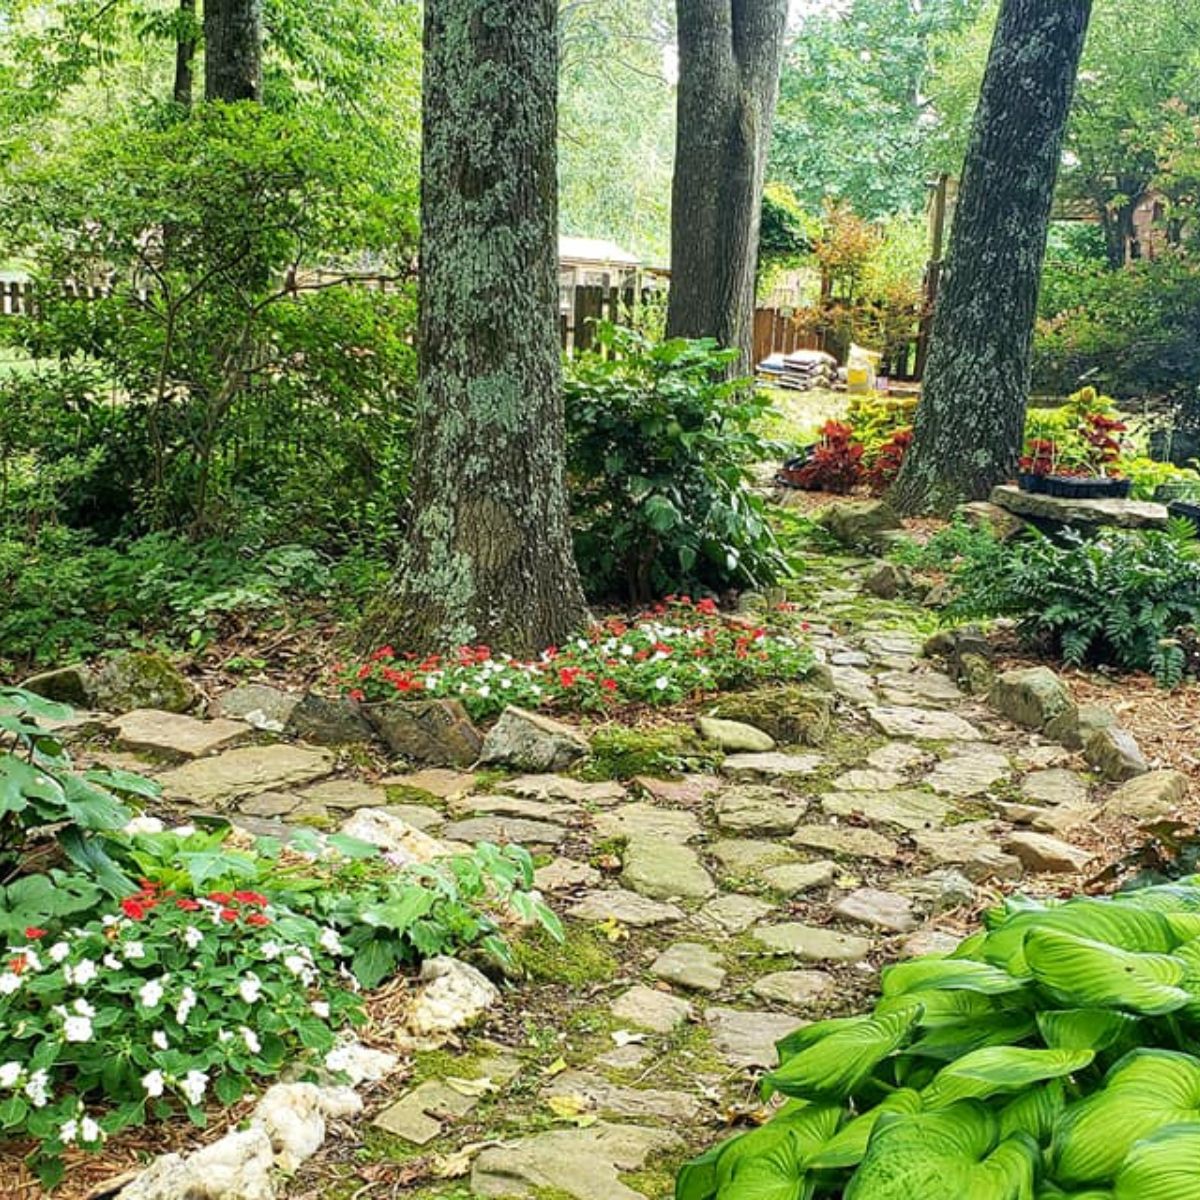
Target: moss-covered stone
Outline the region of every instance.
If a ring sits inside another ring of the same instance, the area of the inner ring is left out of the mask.
[[[765,731],[779,744],[819,746],[824,744],[830,734],[832,715],[831,697],[823,692],[799,685],[779,685],[723,696],[715,709],[720,717],[745,723]]]
[[[193,706],[197,698],[197,692],[190,682],[164,656],[147,652],[126,652],[114,655],[105,661],[94,674],[90,682],[91,704],[102,710],[121,713],[137,709],[154,709],[178,713],[185,712]]]
[[[511,945],[515,969],[528,979],[538,983],[559,983],[575,988],[598,982],[607,982],[616,976],[620,964],[613,951],[599,935],[587,929],[572,926],[561,944],[540,928],[531,930]]]
[[[598,730],[591,738],[591,757],[583,771],[584,777],[591,780],[630,780],[638,776],[667,777],[716,766],[720,755],[710,747],[705,746],[693,730],[680,725],[648,729],[636,729],[616,727]]]

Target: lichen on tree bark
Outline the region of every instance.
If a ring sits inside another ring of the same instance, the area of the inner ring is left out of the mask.
[[[523,655],[562,640],[587,618],[573,553],[567,512],[559,334],[557,329],[556,0],[426,0],[425,19],[420,348],[420,374],[411,531],[393,589],[371,623],[374,632],[412,650],[445,649],[475,641]]]
[[[982,498],[1015,471],[1022,442],[1039,283],[1065,126],[1090,13],[1092,0],[1003,0],[973,126],[951,233],[947,267],[936,306],[931,349],[911,447],[888,500],[901,513],[947,512],[963,500]]]

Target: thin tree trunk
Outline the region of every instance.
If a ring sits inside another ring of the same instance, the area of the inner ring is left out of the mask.
[[[1014,474],[1022,443],[1038,291],[1064,131],[1092,0],[1003,0],[974,122],[952,229],[945,279],[937,300],[930,354],[911,447],[889,499],[899,512],[948,511],[963,500],[987,497],[992,487]]]
[[[173,98],[175,104],[186,109],[191,107],[193,99],[194,61],[196,46],[196,0],[179,0],[178,25],[176,37],[176,50]]]
[[[258,101],[262,100],[262,0],[204,0],[203,28],[205,48],[205,96],[208,101],[236,102],[245,100]]]
[[[563,640],[586,620],[587,612],[572,551],[565,482],[565,442],[557,316],[557,0],[425,0],[419,415],[414,455],[413,524],[393,592],[372,624],[406,650],[424,651],[480,642],[517,654],[529,654]]]
[[[667,335],[716,338],[722,345],[740,350],[740,371],[750,367],[758,244],[765,167],[776,103],[788,5],[787,0],[677,0],[679,63],[676,154],[672,195],[672,276],[668,307]]]

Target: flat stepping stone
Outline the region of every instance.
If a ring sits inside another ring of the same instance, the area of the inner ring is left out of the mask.
[[[599,922],[614,921],[637,929],[684,920],[685,914],[678,906],[657,901],[623,889],[605,889],[586,892],[568,911],[568,915],[579,920]]]
[[[297,793],[302,803],[343,811],[352,811],[368,807],[384,807],[388,805],[387,790],[381,787],[370,785],[360,780],[345,778],[335,778],[303,789]]]
[[[1001,849],[988,823],[972,822],[940,830],[915,831],[914,836],[918,849],[940,866],[959,866],[967,878],[977,882],[992,876],[1002,880],[1015,880],[1021,877],[1022,865],[1019,859]]]
[[[794,829],[806,811],[806,803],[768,787],[749,785],[732,788],[716,800],[715,809],[717,824],[724,832],[769,835],[787,834]]]
[[[637,787],[661,804],[679,807],[697,807],[713,796],[719,794],[725,785],[718,777],[704,774],[690,774],[674,780],[657,779],[646,776],[637,776],[634,781]]]
[[[872,888],[862,888],[840,899],[833,908],[834,916],[890,933],[906,933],[915,929],[918,923],[907,898],[897,894]]]
[[[600,838],[622,838],[651,837],[683,843],[699,835],[701,828],[698,818],[691,812],[665,808],[644,802],[634,802],[596,815],[594,822],[595,834]]]
[[[733,1066],[743,1068],[772,1068],[778,1064],[777,1042],[796,1030],[802,1023],[791,1015],[765,1011],[750,1011],[714,1006],[705,1010],[705,1021],[712,1031],[713,1045],[718,1054]]]
[[[902,773],[923,765],[929,758],[928,752],[914,745],[904,742],[890,742],[870,752],[866,760],[869,766],[881,771]]]
[[[231,747],[245,740],[253,731],[251,726],[242,722],[224,719],[202,720],[182,714],[152,709],[137,709],[114,718],[106,727],[115,733],[116,744],[120,749],[135,753],[145,753],[168,762],[184,762],[203,757]]]
[[[864,959],[871,949],[871,943],[864,938],[798,922],[787,922],[779,924],[759,926],[751,931],[755,939],[770,952],[778,954],[790,954],[804,961],[854,964]]]
[[[828,668],[830,681],[835,694],[849,703],[861,707],[866,707],[879,703],[872,676],[852,665],[835,665]]]
[[[1012,773],[1011,765],[1003,754],[977,749],[969,752],[957,754],[939,763],[926,777],[925,782],[938,793],[963,798],[984,794],[997,783],[1009,777]]]
[[[622,1071],[629,1071],[642,1068],[654,1055],[654,1051],[647,1045],[632,1043],[621,1046],[617,1046],[593,1059],[596,1065]]]
[[[536,888],[545,892],[556,892],[573,890],[580,887],[594,887],[602,881],[601,872],[587,864],[563,857],[557,857],[549,863],[536,869],[534,873],[534,884]]]
[[[620,1174],[636,1171],[680,1145],[678,1136],[664,1129],[601,1122],[585,1128],[552,1130],[527,1137],[513,1144],[487,1148],[474,1160],[469,1185],[474,1196],[486,1198],[533,1196],[540,1189],[580,1200],[648,1200],[644,1194],[623,1183]]]
[[[1070,873],[1082,871],[1094,857],[1093,853],[1046,834],[1029,831],[1013,832],[1004,842],[1004,849],[1018,858],[1027,870],[1036,873]]]
[[[301,803],[299,796],[291,793],[265,792],[241,801],[237,806],[237,812],[243,815],[266,819],[281,818],[287,816],[299,807]]]
[[[759,753],[773,750],[776,744],[775,739],[769,734],[747,723],[714,717],[699,717],[696,724],[701,737],[717,746],[726,753]]]
[[[546,1100],[554,1097],[567,1098],[580,1102],[584,1110],[611,1117],[648,1118],[671,1121],[692,1121],[700,1115],[703,1106],[695,1096],[679,1091],[631,1087],[611,1083],[602,1076],[583,1071],[567,1071],[555,1078],[542,1094]]]
[[[977,890],[974,884],[959,871],[951,867],[941,867],[915,878],[895,881],[893,886],[921,909],[935,914],[973,905],[977,897]]]
[[[955,950],[960,942],[960,938],[946,931],[926,928],[909,935],[900,945],[900,953],[902,957],[911,958],[933,955],[945,956]]]
[[[793,834],[790,840],[795,845],[844,857],[889,860],[896,856],[898,849],[895,843],[876,831],[855,826],[809,825],[799,827]]]
[[[871,665],[871,657],[862,651],[854,650],[840,650],[834,652],[829,659],[832,666],[846,666],[862,668]]]
[[[427,793],[439,799],[446,799],[469,792],[475,785],[475,776],[470,773],[457,771],[447,768],[427,768],[411,774],[389,776],[379,781],[382,787],[402,787]]]
[[[509,795],[536,800],[564,801],[576,806],[594,805],[602,808],[619,803],[627,797],[626,789],[618,782],[588,782],[553,774],[525,775],[498,783],[495,790]]]
[[[874,794],[865,792],[831,792],[822,797],[821,808],[827,815],[843,817],[858,815],[873,825],[883,825],[912,830],[941,827],[952,807],[945,799],[923,792],[910,790]]]
[[[834,979],[826,973],[816,970],[775,972],[761,977],[751,986],[752,993],[761,1000],[783,1004],[793,1008],[803,1009],[832,996],[836,986]]]
[[[1034,771],[1023,780],[1021,787],[1022,795],[1032,803],[1044,805],[1064,805],[1070,807],[1080,807],[1088,803],[1090,791],[1088,783],[1075,772],[1059,768]]]
[[[831,885],[837,872],[837,867],[833,862],[822,860],[810,863],[790,863],[764,869],[761,874],[764,883],[773,890],[790,896]]]
[[[963,697],[957,685],[945,675],[932,671],[919,671],[911,672],[887,671],[876,678],[882,697],[887,703],[920,707],[939,707],[959,703]]]
[[[834,779],[831,783],[831,787],[837,790],[873,792],[888,791],[904,787],[906,782],[903,776],[890,771],[870,768],[857,768],[845,772]]]
[[[657,1033],[665,1034],[673,1032],[677,1027],[694,1017],[693,1005],[686,1000],[661,990],[638,984],[613,1001],[610,1012],[616,1020]]]
[[[434,808],[421,805],[399,804],[390,804],[382,807],[381,811],[390,816],[398,818],[422,832],[440,831],[446,820],[445,814]]]
[[[166,799],[189,801],[200,807],[220,809],[239,799],[268,791],[284,791],[315,781],[331,774],[335,765],[334,755],[326,750],[287,744],[252,746],[229,750],[215,756],[197,759],[158,776]]]
[[[774,907],[759,898],[738,893],[728,893],[712,900],[693,915],[693,923],[708,929],[716,928],[727,934],[739,934],[767,916]]]
[[[1157,770],[1135,778],[1123,784],[1112,792],[1104,803],[1102,814],[1106,819],[1121,818],[1142,821],[1158,820],[1168,816],[1186,798],[1189,784],[1188,777],[1176,770]]]
[[[801,778],[809,776],[821,768],[824,760],[817,755],[771,752],[758,754],[736,754],[726,757],[721,768],[723,774],[734,780],[767,780],[781,778]]]
[[[565,823],[582,810],[576,805],[560,802],[530,799],[499,793],[461,795],[450,799],[447,805],[455,817],[463,817],[484,815],[522,818],[553,823]]]
[[[709,854],[718,861],[727,872],[736,875],[751,875],[768,866],[796,860],[799,856],[786,845],[755,839],[721,839],[711,844],[707,849]]]
[[[923,641],[912,635],[895,631],[888,631],[868,634],[861,639],[861,648],[874,658],[889,657],[919,658],[923,652]]]
[[[697,991],[714,992],[720,989],[724,982],[726,973],[721,955],[707,945],[693,942],[679,942],[671,945],[659,954],[650,967],[650,971],[654,976],[674,985]]]
[[[934,741],[982,741],[983,734],[967,721],[955,714],[938,710],[899,706],[877,706],[868,709],[868,718],[873,727],[886,736],[890,737]]]
[[[681,843],[658,838],[639,837],[629,839],[623,858],[622,883],[633,891],[656,900],[703,900],[717,891],[714,881],[702,865],[696,852]]]
[[[567,831],[563,826],[547,822],[518,817],[481,816],[450,823],[443,828],[443,836],[449,840],[472,844],[479,842],[504,843],[514,843],[526,846],[556,846],[566,839]]]

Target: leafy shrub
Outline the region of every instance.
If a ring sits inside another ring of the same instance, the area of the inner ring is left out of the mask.
[[[1151,671],[1163,686],[1176,686],[1183,676],[1187,658],[1176,637],[1179,629],[1200,623],[1200,545],[1189,522],[1176,520],[1165,531],[1110,531],[1090,540],[1060,545],[1037,533],[1005,543],[983,534],[963,545],[965,554],[952,576],[956,595],[946,611],[951,618],[1016,617],[1020,634],[1028,640],[1061,653],[1068,663],[1104,662],[1128,669]]]
[[[912,426],[918,402],[916,397],[892,397],[875,394],[865,394],[852,396],[847,412],[846,422],[853,427],[855,441],[863,446],[865,459],[870,463],[885,443],[898,431]]]
[[[867,473],[867,481],[873,493],[880,494],[886,492],[899,474],[906,454],[912,442],[913,434],[912,429],[900,429],[881,445]]]
[[[803,488],[837,494],[848,494],[863,480],[863,446],[854,440],[854,431],[848,424],[831,420],[821,428],[819,441],[810,451],[807,460],[795,473],[796,482]]]
[[[987,915],[986,927],[946,957],[926,956],[884,969],[881,997],[870,1014],[816,1022],[779,1042],[780,1066],[764,1077],[764,1092],[788,1097],[767,1124],[726,1141],[683,1168],[677,1180],[676,1200],[765,1200],[769,1197],[845,1196],[846,1200],[1002,1200],[1065,1196],[1142,1200],[1193,1195],[1200,1129],[1190,1100],[1200,1088],[1200,1059],[1189,1053],[1200,1035],[1200,878],[1132,891],[1108,899],[1082,898],[1041,903],[1018,896]]]
[[[448,697],[458,699],[475,719],[495,717],[512,703],[522,707],[601,712],[623,704],[673,705],[688,697],[772,679],[795,679],[808,671],[814,660],[805,646],[792,636],[727,623],[720,618],[713,600],[671,599],[670,606],[660,606],[627,622],[615,617],[594,626],[568,646],[548,649],[535,661],[520,661],[506,655],[493,655],[489,647],[462,647],[454,657],[433,655],[423,659],[397,654],[392,646],[380,647],[362,664],[338,670],[341,682],[353,699],[376,701]]]
[[[653,342],[637,331],[602,324],[596,351],[576,358],[568,366],[565,395],[569,467],[576,554],[589,594],[602,597],[623,594],[636,603],[670,592],[766,585],[787,571],[766,516],[764,501],[750,487],[752,465],[775,457],[776,450],[754,431],[770,404],[748,381],[728,381],[725,374],[733,356],[710,340]]]

